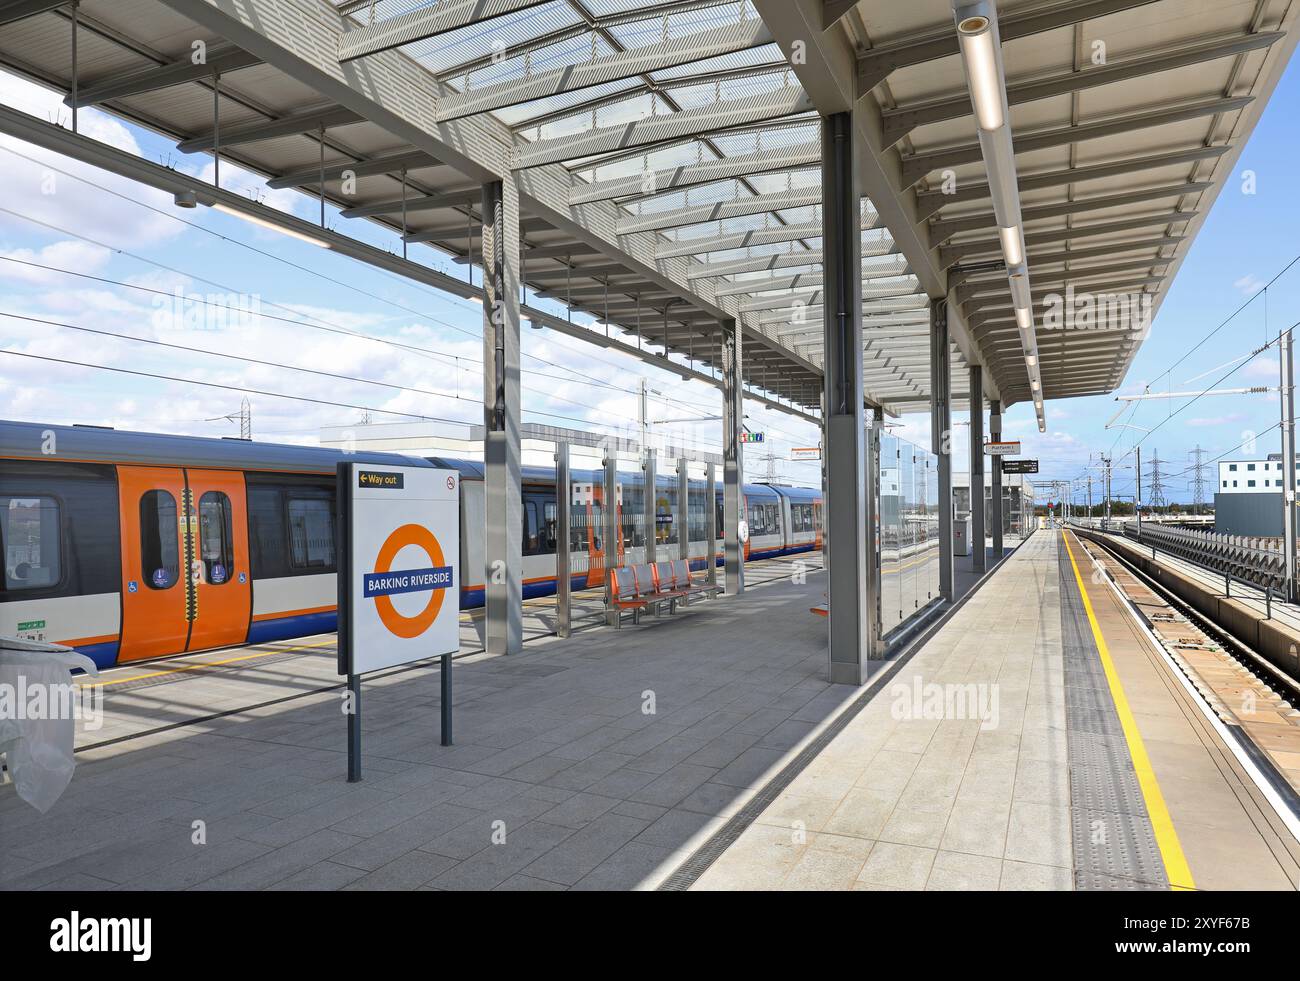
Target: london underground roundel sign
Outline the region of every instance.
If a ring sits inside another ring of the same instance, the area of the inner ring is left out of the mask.
[[[344,520],[346,560],[340,572],[340,674],[359,674],[459,650],[459,473],[435,468],[399,467],[350,463],[340,466],[339,488]]]

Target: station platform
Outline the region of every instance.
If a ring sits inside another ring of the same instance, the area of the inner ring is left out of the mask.
[[[692,885],[705,889],[1024,890],[1261,889],[1294,890],[1300,885],[1300,845],[1118,600],[1072,534],[1040,530],[1012,555],[895,674],[874,685],[810,759],[709,863]]]
[[[107,716],[126,726],[210,709],[214,695],[191,682],[247,687],[224,692],[233,699],[258,688],[263,705],[169,728],[152,727],[102,745],[104,733],[83,735],[75,780],[44,817],[10,794],[0,800],[0,889],[418,889],[646,889],[672,872],[777,770],[812,731],[833,717],[857,692],[826,683],[825,625],[807,609],[824,590],[824,574],[812,567],[801,585],[775,562],[755,571],[739,599],[701,603],[678,615],[646,619],[639,628],[582,630],[566,640],[539,637],[510,658],[468,652],[455,666],[455,746],[439,746],[439,673],[433,665],[366,680],[363,704],[363,781],[346,783],[345,721],[328,646],[309,659],[284,659],[253,671],[156,681],[125,700],[107,690]]]
[[[144,666],[159,677],[107,687],[105,729],[79,733],[78,772],[63,797],[44,818],[12,796],[0,800],[0,889],[1169,889],[1295,889],[1300,878],[1300,845],[1172,677],[1111,591],[1092,580],[1081,543],[1056,531],[1040,531],[981,581],[959,568],[959,586],[974,591],[895,659],[878,662],[865,689],[827,684],[824,621],[807,612],[826,587],[816,567],[799,583],[778,563],[764,564],[742,598],[706,603],[618,632],[582,629],[566,640],[542,636],[549,607],[531,603],[533,637],[519,656],[491,657],[472,647],[476,623],[467,616],[465,652],[455,667],[455,746],[439,746],[439,673],[433,664],[417,665],[366,680],[363,714],[363,781],[346,783],[345,726],[330,636],[305,651],[232,651]]]

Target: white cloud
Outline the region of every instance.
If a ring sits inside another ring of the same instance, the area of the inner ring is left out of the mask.
[[[1233,286],[1239,290],[1243,295],[1249,296],[1254,294],[1265,286],[1265,282],[1253,273],[1248,273],[1233,282]]]
[[[0,257],[15,261],[0,261],[0,277],[34,285],[49,286],[67,286],[70,278],[39,266],[73,269],[85,273],[91,273],[101,270],[111,258],[110,250],[78,240],[62,240],[35,250],[24,248],[8,250],[0,249]]]

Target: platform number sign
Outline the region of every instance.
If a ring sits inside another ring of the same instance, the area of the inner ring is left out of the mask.
[[[360,675],[433,657],[443,658],[444,714],[444,744],[450,743],[449,693],[451,656],[459,651],[459,473],[439,468],[384,466],[349,462],[338,464],[337,489],[340,512],[341,565],[338,580],[339,634],[338,673],[348,676],[353,702],[349,716],[349,779],[359,779],[360,735]]]

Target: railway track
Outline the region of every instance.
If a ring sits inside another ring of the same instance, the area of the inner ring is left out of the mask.
[[[1296,816],[1300,818],[1300,681],[1287,675],[1101,541],[1077,538],[1096,569],[1105,575],[1211,711],[1238,740]]]

